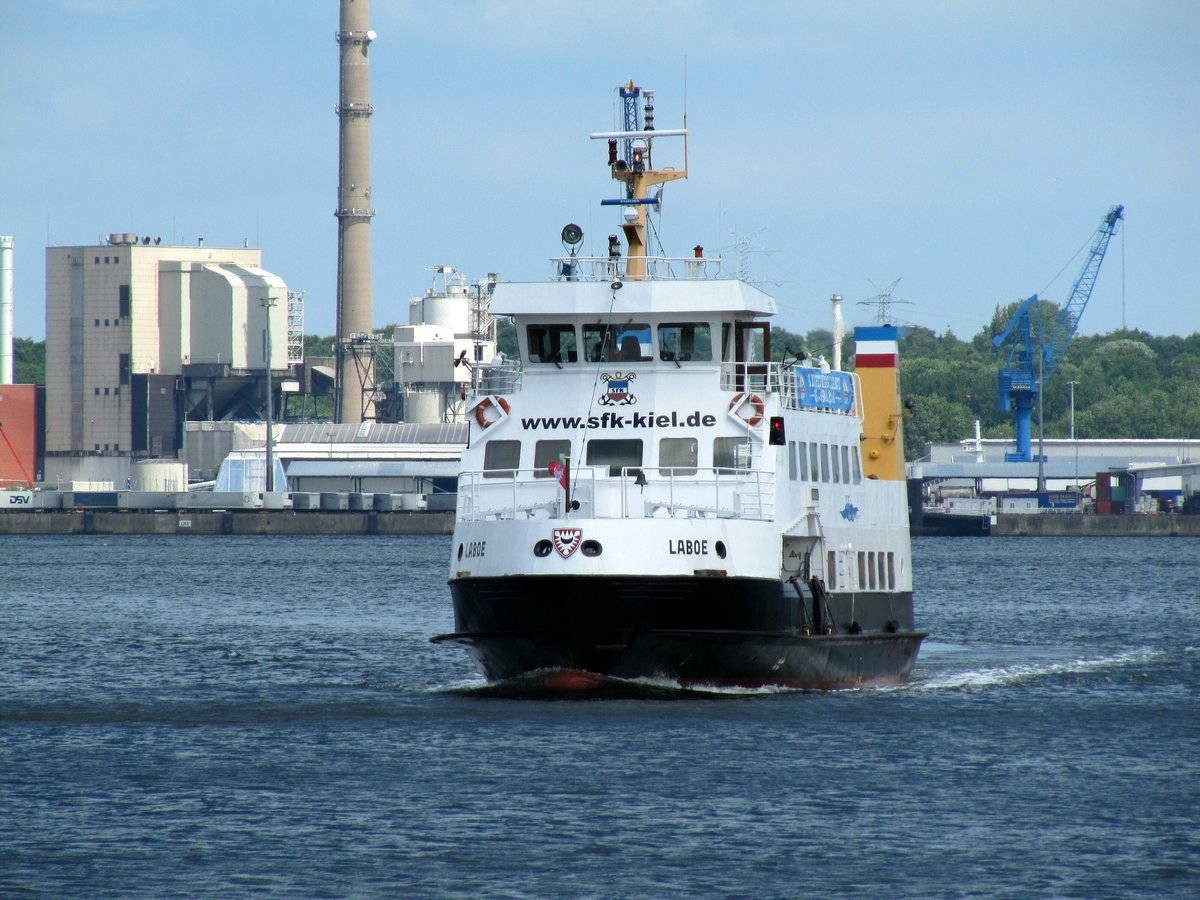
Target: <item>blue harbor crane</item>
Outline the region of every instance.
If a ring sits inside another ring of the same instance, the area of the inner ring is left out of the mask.
[[[1039,297],[1036,293],[1021,304],[1002,334],[992,340],[998,349],[1013,335],[1012,345],[1007,363],[999,371],[998,410],[1013,411],[1016,450],[1005,455],[1006,462],[1033,462],[1031,451],[1031,416],[1042,386],[1054,373],[1062,360],[1092,293],[1098,273],[1109,243],[1123,217],[1123,205],[1111,207],[1097,231],[1086,261],[1048,337],[1043,327]]]

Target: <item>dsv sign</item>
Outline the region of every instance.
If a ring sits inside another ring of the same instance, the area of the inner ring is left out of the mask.
[[[8,494],[8,505],[21,505],[30,506],[32,502],[32,494],[29,492],[13,492]]]

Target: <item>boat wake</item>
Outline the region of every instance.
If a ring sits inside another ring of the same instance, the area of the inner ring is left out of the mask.
[[[907,683],[892,689],[926,691],[947,690],[966,690],[1019,684],[1042,679],[1122,668],[1146,663],[1162,657],[1163,652],[1143,648],[1105,657],[1017,664],[934,674],[926,677],[917,674]]]
[[[794,693],[797,689],[775,686],[750,687],[683,684],[667,679],[623,678],[576,670],[548,669],[531,672],[495,683],[476,681],[446,686],[436,690],[466,697],[506,699],[638,699],[671,700],[714,699]]]

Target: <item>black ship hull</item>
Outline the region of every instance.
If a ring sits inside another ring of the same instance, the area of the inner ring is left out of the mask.
[[[920,536],[986,536],[990,535],[991,515],[971,515],[924,511],[919,518],[915,517],[910,523],[911,534]]]
[[[505,681],[538,672],[552,673],[543,684],[586,689],[595,675],[626,679],[664,679],[686,685],[757,687],[771,685],[811,689],[829,689],[897,683],[908,677],[925,634],[913,631],[911,594],[873,593],[831,596],[767,579],[733,579],[724,577],[632,578],[590,576],[586,578],[548,577],[473,578],[451,581],[456,631],[433,640],[464,646],[489,682]]]

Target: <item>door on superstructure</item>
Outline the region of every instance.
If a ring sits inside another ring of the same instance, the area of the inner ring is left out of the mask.
[[[739,392],[748,391],[766,392],[768,379],[768,363],[770,359],[770,341],[769,324],[765,322],[736,322],[734,332],[733,358],[735,365],[734,389]]]

